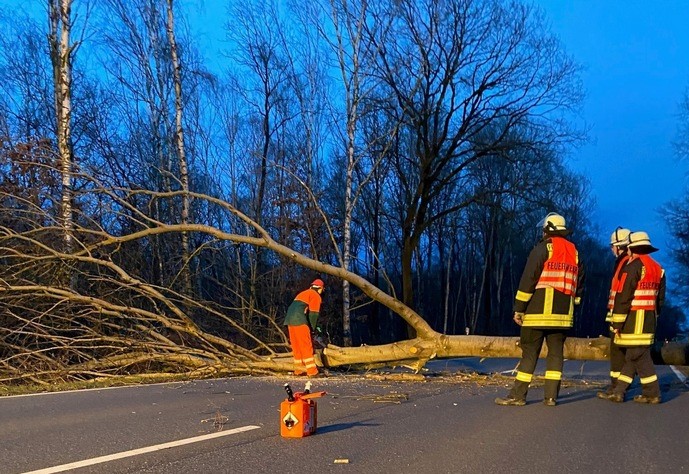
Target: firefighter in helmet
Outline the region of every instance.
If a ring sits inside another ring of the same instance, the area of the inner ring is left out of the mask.
[[[612,330],[614,334],[614,343],[621,347],[625,357],[615,388],[611,393],[603,398],[619,403],[624,401],[625,392],[638,373],[643,393],[634,397],[634,401],[639,403],[656,404],[661,402],[660,387],[651,356],[651,347],[654,341],[657,318],[664,302],[666,282],[664,270],[649,254],[659,250],[653,246],[647,233],[639,231],[630,233],[627,239],[627,250],[629,260],[623,271],[621,288],[615,298],[612,314]]]
[[[604,391],[598,392],[597,396],[604,399],[614,391],[619,377],[621,368],[624,364],[624,351],[614,341],[614,334],[612,331],[613,309],[616,296],[621,290],[624,282],[622,278],[624,268],[627,263],[629,258],[627,254],[627,239],[630,233],[629,229],[617,227],[610,237],[610,247],[615,259],[607,307],[606,322],[611,329],[610,334],[609,359],[610,359],[610,386]]]
[[[319,372],[315,363],[312,336],[318,329],[317,322],[322,301],[322,295],[325,289],[323,280],[317,279],[311,283],[309,288],[299,293],[287,309],[285,323],[287,327],[295,365],[294,375],[306,375],[311,377],[318,376]]]
[[[522,275],[514,302],[514,322],[520,326],[520,344],[522,353],[513,387],[506,398],[495,398],[495,404],[521,406],[526,404],[526,397],[544,340],[548,349],[546,364],[544,391],[544,405],[555,406],[561,382],[564,359],[563,354],[566,331],[573,326],[574,305],[580,302],[583,286],[583,270],[576,246],[566,238],[570,233],[563,216],[556,213],[549,213],[539,224],[542,230],[542,238],[530,253]]]

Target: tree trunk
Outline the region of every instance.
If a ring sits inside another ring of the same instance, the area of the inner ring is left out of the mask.
[[[323,350],[322,359],[323,365],[330,367],[346,365],[370,365],[381,364],[392,365],[411,364],[420,369],[429,360],[437,358],[474,357],[499,358],[521,358],[521,350],[518,337],[460,336],[451,336],[436,334],[432,337],[411,339],[379,346],[364,346],[353,348],[342,348],[331,345]],[[567,360],[608,360],[609,338],[600,337],[595,339],[583,338],[566,338],[564,355]],[[655,363],[661,365],[689,365],[689,344],[671,342],[655,345],[652,352]],[[547,351],[544,345],[540,355],[541,359],[546,356]]]
[[[50,0],[49,9],[50,24],[49,45],[53,70],[58,152],[62,182],[61,209],[61,223],[63,227],[65,251],[69,253],[72,248],[73,216],[73,209],[72,205],[73,195],[72,185],[73,181],[72,171],[73,161],[72,152],[71,121],[72,109],[71,105],[72,61],[72,55],[74,47],[70,42],[71,26],[71,0]]]
[[[190,199],[188,195],[189,187],[188,165],[184,140],[183,121],[183,110],[181,68],[178,56],[177,45],[174,30],[173,0],[167,0],[167,20],[166,25],[171,57],[175,98],[175,141],[179,163],[180,173],[180,183],[183,191],[180,223],[184,225],[189,222],[190,208]],[[182,266],[181,272],[185,294],[192,295],[190,263],[189,237],[187,232],[181,232]]]
[[[343,224],[343,241],[342,264],[344,269],[349,270],[351,259],[351,238],[352,216],[354,208],[354,202],[352,197],[353,175],[355,164],[355,149],[354,144],[356,129],[356,111],[357,109],[356,98],[352,98],[351,104],[348,108],[347,133],[348,140],[347,153],[347,165],[345,189],[345,218]],[[342,287],[342,307],[343,313],[342,317],[343,337],[344,345],[349,347],[352,343],[351,330],[350,297],[350,289],[349,282],[344,279]]]

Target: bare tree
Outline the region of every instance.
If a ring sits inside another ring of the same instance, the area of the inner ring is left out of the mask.
[[[185,144],[184,140],[183,115],[184,106],[182,94],[182,83],[181,66],[178,51],[174,25],[174,19],[173,0],[167,0],[167,13],[166,28],[170,51],[175,98],[174,102],[175,118],[175,141],[179,164],[180,185],[183,191],[189,191],[189,175]],[[181,234],[182,257],[182,271],[185,291],[191,295],[192,288],[190,267],[189,269],[190,251],[189,238],[186,232]],[[190,214],[190,205],[188,196],[183,193],[180,222],[183,226],[189,222]]]
[[[0,105],[7,136],[13,136],[22,141],[37,137],[54,136],[53,124],[55,119],[54,77],[51,70],[49,56],[45,54],[48,46],[40,24],[34,19],[12,12],[11,17],[9,13],[0,17],[5,34],[0,37]]]
[[[193,94],[203,68],[190,69],[188,45],[180,35],[172,0],[108,0],[100,4],[108,14],[102,47],[109,83],[82,79],[84,86],[96,85],[85,98],[110,91],[108,110],[97,114],[84,107],[98,101],[71,101],[93,119],[91,154],[70,167],[73,186],[71,249],[65,249],[60,190],[63,174],[50,140],[1,140],[0,150],[0,380],[9,383],[83,379],[172,372],[196,375],[290,371],[293,366],[278,317],[293,296],[292,287],[317,273],[351,291],[350,314],[361,316],[367,303],[392,317],[387,329],[399,322],[413,328],[414,337],[405,341],[358,347],[331,344],[319,353],[319,363],[329,366],[405,365],[418,369],[434,357],[520,355],[516,338],[443,335],[465,316],[471,326],[504,329],[497,316],[513,295],[513,274],[528,243],[512,236],[526,233],[542,207],[556,206],[575,224],[586,220],[585,186],[573,186],[570,194],[553,195],[540,183],[572,179],[561,167],[557,146],[573,136],[558,120],[558,111],[576,102],[575,71],[529,9],[501,1],[391,2],[384,0],[355,4],[342,1],[306,6],[329,16],[312,18],[309,40],[298,50],[289,12],[269,7],[244,9],[238,38],[246,49],[235,51],[231,86],[206,76],[206,98]],[[603,359],[608,341],[571,338],[568,358]],[[413,306],[397,299],[395,289],[407,263],[414,283]],[[197,292],[178,286],[174,277],[191,259],[196,263]],[[324,158],[332,158],[333,182],[320,180]],[[687,352],[664,352],[664,360],[684,364]],[[59,284],[54,275],[68,267],[73,284]],[[314,41],[319,36],[331,42],[326,62],[320,57],[324,44]],[[339,70],[342,80],[328,82],[326,72]],[[178,256],[185,235],[190,255]],[[18,122],[32,115],[13,110]],[[198,166],[201,152],[214,159]],[[441,273],[446,298],[438,298]],[[178,217],[187,201],[187,218]],[[326,97],[334,104],[325,115]],[[397,255],[410,250],[407,262]]]
[[[387,2],[376,15],[392,18],[391,25],[375,38],[378,53],[378,69],[400,114],[409,128],[407,155],[400,156],[399,178],[404,204],[402,223],[403,246],[401,255],[403,300],[407,305],[414,305],[412,270],[414,253],[418,248],[422,236],[432,222],[465,207],[479,197],[472,191],[470,165],[485,157],[501,153],[508,147],[533,146],[527,143],[504,143],[512,130],[530,123],[544,132],[538,139],[544,142],[561,140],[571,136],[556,118],[559,112],[575,105],[579,97],[575,64],[563,53],[556,39],[539,25],[539,13],[531,7],[512,2],[487,2],[475,0],[440,2],[430,1]],[[431,214],[431,206],[449,185],[462,189],[459,200],[447,201]],[[477,139],[486,128],[494,128],[493,142],[474,146]]]
[[[188,155],[185,148],[180,156],[178,119],[183,121],[183,115],[178,115],[176,86],[183,87],[181,70],[177,69],[179,83],[175,83],[175,69],[168,32],[167,3],[162,0],[133,0],[126,2],[108,0],[101,3],[103,28],[99,31],[103,57],[102,63],[110,81],[109,86],[119,100],[114,106],[117,113],[113,118],[122,120],[121,127],[111,131],[121,142],[118,152],[129,158],[123,161],[117,154],[110,156],[107,165],[125,186],[168,191],[189,187]],[[143,268],[155,274],[160,285],[175,280],[182,274],[182,286],[189,289],[190,285],[185,275],[189,261],[185,257],[185,236],[157,236],[152,237],[151,251],[144,258],[150,262]],[[176,201],[151,200],[147,212],[164,222],[178,222],[184,216],[189,219],[189,208],[181,194]],[[178,50],[176,34],[173,40]],[[178,56],[177,67],[182,67]],[[179,99],[183,99],[180,88]],[[190,243],[186,239],[187,251]]]
[[[91,222],[88,227],[74,226],[75,251],[66,254],[61,248],[60,227],[47,225],[43,209],[25,196],[13,196],[23,209],[19,219],[0,233],[0,256],[5,264],[0,270],[2,280],[0,366],[0,382],[46,382],[60,378],[67,380],[122,376],[132,373],[154,374],[173,371],[195,376],[228,373],[260,373],[292,370],[292,360],[283,345],[276,347],[254,335],[251,329],[227,314],[227,309],[210,302],[197,301],[168,287],[152,284],[138,277],[126,268],[132,264],[120,255],[130,243],[146,239],[152,234],[179,233],[202,234],[214,240],[262,247],[307,268],[348,281],[369,297],[391,309],[416,330],[417,338],[387,345],[346,348],[329,345],[321,355],[321,363],[332,367],[341,365],[402,364],[419,369],[431,358],[470,355],[512,357],[518,354],[517,338],[496,338],[473,336],[446,336],[431,330],[420,315],[356,274],[303,255],[276,241],[252,219],[224,201],[189,191],[189,197],[219,208],[232,219],[243,223],[252,230],[243,234],[228,232],[203,224],[167,224],[153,219],[128,204],[130,193],[145,199],[168,199],[179,197],[184,191],[162,192],[105,188],[88,176],[82,174],[79,179],[91,182],[88,198],[100,197],[122,207],[129,207],[132,217],[149,223],[137,232],[115,235]],[[566,357],[574,359],[603,359],[608,342],[601,340],[571,339]],[[185,307],[191,307],[223,322],[227,329],[222,336],[204,330],[188,316]],[[51,282],[52,269],[66,263],[73,269],[77,282],[71,289]],[[661,354],[666,363],[685,363],[683,346],[667,345]],[[11,202],[5,186],[0,186],[0,202]],[[263,315],[266,324],[276,324],[268,315]],[[19,164],[25,157],[17,154],[13,159]],[[4,216],[9,209],[2,206],[0,211]],[[32,167],[44,168],[35,162]]]
[[[50,32],[48,38],[53,69],[55,106],[55,111],[57,119],[57,142],[62,180],[61,211],[61,220],[64,231],[64,242],[68,253],[71,249],[72,245],[73,217],[73,180],[72,176],[73,154],[71,125],[72,119],[72,70],[73,56],[76,52],[78,45],[71,42],[72,17],[71,6],[71,0],[49,0],[49,8]]]

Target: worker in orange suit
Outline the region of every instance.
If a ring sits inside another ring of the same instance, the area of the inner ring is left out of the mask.
[[[324,282],[320,279],[316,279],[311,284],[309,288],[299,293],[288,308],[285,320],[287,326],[295,364],[295,375],[319,376],[319,372],[314,359],[314,352],[312,338],[312,333],[317,331],[317,322],[322,301],[321,295],[325,291]]]

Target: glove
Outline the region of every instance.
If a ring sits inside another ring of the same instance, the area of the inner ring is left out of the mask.
[[[519,312],[515,312],[513,318],[514,321],[517,325],[522,326],[524,313]]]
[[[322,349],[326,347],[326,345],[320,335],[319,335],[314,332],[313,334],[312,332],[312,337],[313,345],[315,349]]]

